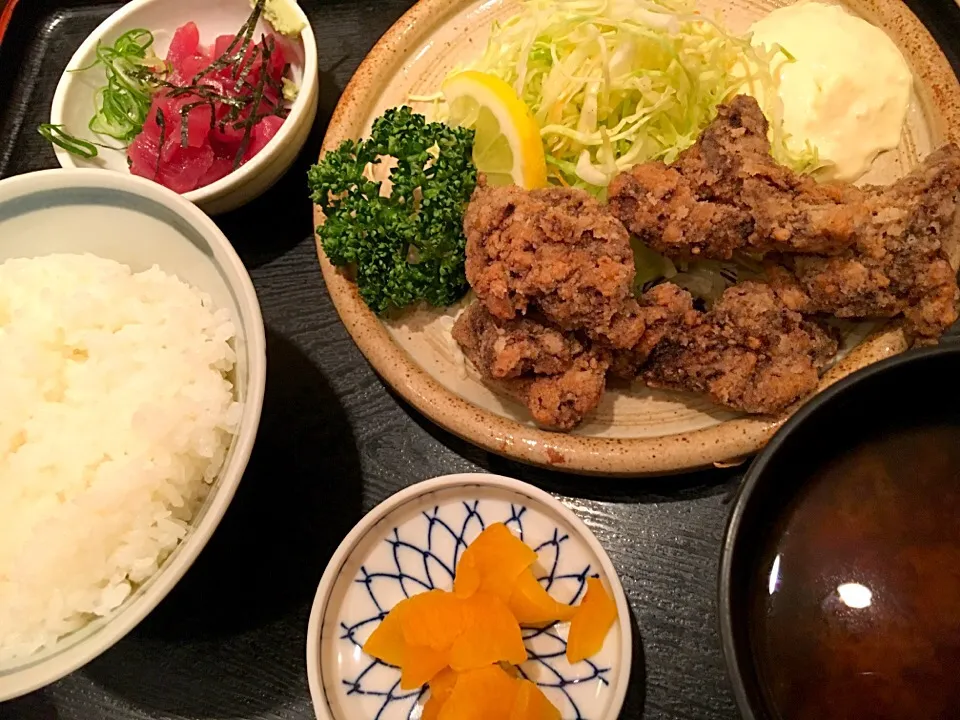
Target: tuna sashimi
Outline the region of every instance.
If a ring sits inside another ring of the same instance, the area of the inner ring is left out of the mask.
[[[280,130],[286,114],[281,89],[286,69],[286,55],[278,38],[271,36],[256,44],[250,43],[242,54],[236,36],[220,36],[210,47],[202,46],[198,27],[192,22],[176,29],[167,56],[169,87],[156,94],[142,129],[127,150],[131,173],[154,180],[182,194],[215,182],[256,156]],[[255,97],[261,98],[255,109]]]
[[[195,23],[189,22],[176,30],[172,39],[166,60],[175,68],[180,67],[187,57],[197,54],[200,47],[200,39],[199,30]]]
[[[253,128],[250,142],[245,152],[244,158],[248,161],[262,150],[277,133],[283,123],[283,119],[275,116],[267,116]]]

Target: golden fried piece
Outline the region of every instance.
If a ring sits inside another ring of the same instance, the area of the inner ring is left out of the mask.
[[[895,317],[903,314],[908,332],[922,338],[937,340],[957,319],[958,291],[956,273],[947,260],[933,251],[929,237],[909,237],[910,250],[900,254],[891,254],[881,258],[873,258],[852,253],[837,257],[802,256],[782,258],[783,266],[769,265],[768,275],[772,285],[789,308],[805,314],[826,313],[843,318]]]
[[[785,256],[770,258],[768,276],[772,285],[789,308],[804,313],[826,313],[845,318],[892,317],[903,315],[907,330],[923,338],[936,339],[958,318],[957,304],[960,299],[955,269],[948,258],[947,248],[956,242],[952,239],[960,185],[960,150],[949,144],[933,153],[918,170],[888,188],[870,190],[874,194],[867,203],[878,229],[855,246],[833,256]]]
[[[763,414],[777,413],[815,390],[820,372],[837,350],[837,343],[822,329],[786,307],[769,286],[754,282],[746,282],[728,289],[697,326],[664,336],[653,350],[642,376],[648,386],[705,393],[717,403],[750,413]]]
[[[502,320],[491,314],[481,302],[475,302],[462,313],[453,328],[453,336],[467,357],[485,378],[498,384],[528,407],[536,422],[545,427],[557,430],[570,430],[580,423],[600,402],[605,388],[605,379],[609,361],[604,354],[592,350],[570,333],[566,333],[529,318]]]
[[[652,288],[642,295],[639,301],[638,314],[644,324],[644,332],[637,344],[630,349],[613,352],[610,372],[617,377],[629,380],[635,378],[655,347],[664,337],[681,332],[698,324],[703,314],[694,309],[692,295],[687,291],[672,283],[662,283]]]
[[[651,249],[673,257],[699,256],[727,259],[737,250],[747,245],[754,226],[750,213],[741,207],[698,197],[696,184],[676,169],[656,161],[636,166],[629,171],[616,176],[609,186],[609,207],[626,227]]]
[[[638,305],[630,298],[635,269],[628,234],[618,219],[592,197],[581,190],[557,188],[525,191],[517,187],[489,187],[482,184],[476,189],[464,218],[467,278],[482,303],[495,316],[505,321],[538,308],[551,322],[566,331],[580,331],[615,348],[632,348],[643,334],[643,323],[637,315]]]
[[[770,155],[768,124],[754,98],[739,96],[718,108],[718,116],[701,134],[698,141],[669,166],[656,162],[637,166],[613,179],[608,191],[611,211],[648,246],[669,256],[730,259],[737,249],[759,254],[771,252],[834,255],[858,246],[861,250],[879,245],[884,235],[896,227],[905,212],[922,222],[925,212],[955,195],[960,184],[960,151],[950,144],[926,160],[916,171],[888,188],[868,187],[861,189],[846,183],[821,183],[777,164]]]

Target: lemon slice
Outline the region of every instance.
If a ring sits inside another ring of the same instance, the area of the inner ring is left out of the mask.
[[[465,71],[449,77],[441,87],[450,108],[449,122],[454,125],[473,128],[476,133],[473,155],[477,169],[485,174],[490,185],[515,184],[526,189],[546,186],[546,164],[539,128],[528,107],[518,97],[510,85],[493,75],[475,71]]]

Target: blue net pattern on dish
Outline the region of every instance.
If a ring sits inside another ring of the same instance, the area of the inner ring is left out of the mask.
[[[455,524],[441,518],[439,505],[422,514],[425,522],[422,544],[402,536],[396,527],[385,541],[390,547],[394,566],[390,571],[370,572],[363,565],[355,582],[364,586],[377,613],[350,624],[340,622],[341,640],[350,643],[352,653],[363,646],[357,636],[360,631],[379,623],[392,608],[380,600],[375,589],[375,580],[396,583],[405,598],[432,589],[448,589],[452,587],[456,567],[461,554],[468,544],[465,538],[478,535],[488,524],[481,511],[481,500],[462,502],[463,518]],[[558,692],[566,700],[567,708],[560,708],[564,720],[587,720],[570,693],[570,688],[578,683],[596,682],[606,686],[611,668],[586,660],[576,666],[583,671],[570,678],[559,666],[561,660],[565,663],[566,643],[554,626],[540,629],[525,628],[523,634],[529,658],[520,668],[520,673],[543,688],[556,704]],[[373,720],[384,720],[388,710],[395,710],[401,702],[405,710],[402,717],[413,720],[418,717],[418,704],[427,688],[408,691],[400,689],[400,670],[369,657],[369,662],[355,678],[342,680],[348,695],[360,694],[378,698],[381,704]],[[563,547],[570,537],[555,527],[551,537],[534,548],[539,557],[553,555],[546,574],[538,579],[547,591],[560,581],[575,582],[575,593],[568,603],[575,604],[584,593],[588,576],[598,577],[589,564],[576,573],[558,573]],[[527,511],[525,506],[510,504],[510,515],[501,521],[524,540],[523,518]],[[441,537],[452,542],[452,557],[441,557],[438,548]],[[393,670],[389,683],[383,683],[383,674],[375,671],[381,668]]]

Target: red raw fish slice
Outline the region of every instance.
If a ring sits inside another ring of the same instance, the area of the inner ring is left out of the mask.
[[[274,87],[267,85],[264,90],[263,101],[272,109],[284,106],[279,93]],[[261,114],[266,114],[266,111],[261,109]],[[263,108],[263,103],[260,107]]]
[[[155,140],[159,138],[161,130],[157,122],[157,109],[162,107],[165,114],[166,112],[165,96],[162,94],[157,94],[153,99],[142,129],[139,135],[146,135]]]
[[[215,158],[210,168],[198,182],[198,187],[204,187],[213,183],[229,174],[233,169],[233,158],[216,157]]]
[[[156,140],[158,144],[161,137],[163,140],[161,154],[161,164],[170,162],[176,149],[180,144],[180,116],[179,112],[180,106],[178,100],[163,95],[155,97],[148,120],[145,124],[145,131],[149,132]],[[162,114],[162,127],[158,119]]]
[[[175,66],[175,73],[169,78],[173,84],[180,85],[184,85],[192,83],[194,78],[201,72],[211,65],[211,60],[209,56],[205,54],[199,54],[186,57],[178,66]]]
[[[246,133],[243,128],[235,128],[234,124],[248,120],[250,113],[250,109],[245,109],[236,120],[227,123],[221,128],[219,121],[226,117],[230,109],[227,105],[222,105],[218,111],[218,121],[211,135],[214,141],[220,144],[232,146],[236,149]],[[271,103],[265,99],[260,103],[258,114],[263,117],[273,117],[278,106],[276,102]]]
[[[218,110],[217,115],[218,121],[211,134],[211,139],[220,144],[233,147],[235,151],[244,136],[244,131],[233,127],[233,124],[239,120],[231,121],[221,126],[220,121],[224,119],[230,111],[229,106],[221,104]]]
[[[201,185],[201,179],[206,177],[216,162],[213,150],[208,144],[201,147],[180,147],[178,143],[165,142],[163,156],[159,166],[159,174],[157,159],[158,148],[156,140],[142,133],[133,142],[127,151],[130,162],[130,170],[132,174],[154,180],[179,193],[189,192]],[[229,165],[227,170],[231,169],[233,165]]]
[[[162,164],[158,180],[165,186],[179,193],[184,193],[198,188],[201,180],[214,164],[214,152],[208,144],[198,148],[182,148],[178,146],[172,156],[170,162]]]
[[[209,104],[204,103],[188,110],[186,116],[188,147],[199,147],[207,143],[210,131],[212,110]],[[170,107],[176,123],[170,124],[168,115],[167,129],[169,134],[176,139],[178,143],[182,141],[182,125],[184,121],[183,108],[201,101],[201,97],[194,95],[189,95],[176,99]]]
[[[221,71],[212,71],[203,76],[202,81],[205,84],[213,88],[217,94],[222,95],[233,96],[233,92],[232,85],[224,77]]]
[[[138,159],[147,152],[153,155],[149,165],[151,175],[155,172],[157,149],[161,135],[164,141],[161,163],[171,162],[182,142],[182,108],[198,100],[197,96],[186,96],[174,99],[164,95],[157,95],[154,100],[142,131],[135,139],[134,143],[141,139],[150,143],[140,143],[136,152],[130,155]],[[209,144],[211,108],[207,105],[200,105],[187,112],[188,147],[198,148]],[[162,129],[157,121],[158,110],[163,113],[164,125]]]
[[[277,110],[281,105],[278,100],[269,98],[265,96],[261,101],[258,107],[257,114],[258,118],[264,118],[272,116],[275,116]]]
[[[258,45],[257,57],[251,61],[251,56],[254,52],[253,47],[248,48],[241,66],[245,72],[244,79],[250,86],[255,87],[259,84],[263,65],[262,54],[263,40]],[[279,84],[281,80],[286,63],[286,54],[280,41],[272,36],[273,48],[267,68],[271,77]],[[217,39],[214,56],[218,58],[223,54],[233,38],[228,35]],[[236,80],[235,74],[236,66],[219,71],[222,78],[231,87],[235,86]]]
[[[209,105],[205,104],[194,108],[189,111],[187,119],[188,127],[188,144],[192,147],[198,147],[202,145],[209,144],[208,139],[211,128],[211,121],[212,111]]]
[[[151,136],[145,132],[141,132],[133,141],[128,149],[128,157],[130,161],[130,172],[135,175],[156,180],[158,147],[157,138]]]
[[[142,130],[137,139],[144,135],[150,139],[153,146],[159,146],[161,136],[163,139],[163,162],[169,161],[171,144],[179,145],[180,136],[180,127],[179,102],[164,94],[158,94],[154,98]],[[158,120],[162,116],[162,127]],[[156,158],[156,154],[154,154],[154,165]]]
[[[168,90],[155,96],[143,128],[128,149],[131,173],[154,180],[177,192],[184,193],[217,181],[231,172],[244,138],[244,130],[232,127],[234,123],[248,119],[253,109],[249,104],[238,117],[221,128],[220,124],[231,112],[231,106],[218,101],[196,105],[183,116],[183,108],[201,101],[201,96],[194,94],[172,97]],[[277,86],[281,84],[289,49],[284,49],[282,38],[273,38],[274,49],[268,64],[263,63],[262,49],[247,48],[245,60],[239,62],[244,76],[239,88],[235,74],[239,64],[207,73],[198,81],[211,86],[218,95],[238,95],[248,98],[261,81],[262,73],[266,71]],[[181,86],[191,84],[196,77],[224,54],[234,40],[234,36],[225,35],[217,38],[209,49],[200,45],[199,31],[194,23],[187,23],[175,32],[167,59],[172,68],[168,81]],[[279,89],[269,82],[264,86],[262,99],[255,113],[261,119],[250,133],[249,143],[243,154],[242,162],[246,162],[263,150],[280,129],[284,120],[273,114],[283,102]],[[186,127],[187,147],[181,147],[183,123]],[[157,121],[159,112],[164,116],[162,126]],[[211,130],[211,116],[215,121]]]
[[[213,54],[215,59],[219,59],[227,50],[236,37],[232,35],[221,35],[216,40],[214,44],[214,50]]]
[[[179,68],[183,62],[185,58],[198,54],[200,39],[199,30],[195,23],[189,22],[176,30],[172,39],[166,60],[175,68]]]
[[[235,82],[236,79],[234,74],[239,67],[246,71],[246,76],[249,81],[251,75],[258,75],[260,67],[262,63],[262,54],[257,50],[256,57],[251,62],[251,57],[254,53],[254,49],[255,45],[251,44],[244,53],[243,60],[233,64],[231,67],[219,71],[225,81]],[[226,51],[230,44],[233,40],[233,36],[222,36],[217,39],[215,46],[215,57],[219,59]],[[239,45],[232,50],[231,56],[236,55],[239,50]]]
[[[252,129],[250,142],[244,154],[244,162],[248,161],[265,148],[272,138],[276,135],[283,123],[283,119],[276,116],[271,116],[263,119]]]

